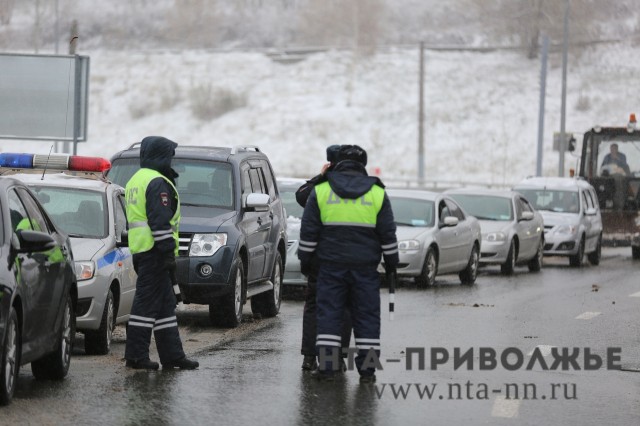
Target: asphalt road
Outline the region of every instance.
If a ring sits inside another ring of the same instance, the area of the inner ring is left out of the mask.
[[[80,345],[75,351],[69,376],[62,382],[35,382],[27,365],[22,369],[14,402],[0,410],[0,424],[183,424],[380,424],[442,424],[537,425],[541,424],[640,425],[640,281],[638,277],[640,262],[633,262],[628,249],[604,249],[602,263],[599,267],[569,268],[567,259],[547,258],[540,274],[520,267],[512,277],[501,276],[498,268],[484,268],[473,288],[460,285],[456,276],[441,277],[434,288],[422,290],[408,284],[397,289],[395,319],[390,322],[387,311],[387,290],[382,288],[382,365],[376,385],[359,385],[356,371],[348,371],[334,383],[318,383],[300,369],[301,300],[285,300],[278,318],[254,320],[245,306],[245,322],[239,329],[225,330],[208,326],[205,311],[194,308],[178,315],[185,349],[199,360],[202,366],[197,371],[141,372],[126,370],[122,358],[125,340],[121,332],[110,356],[84,356]],[[585,370],[584,354],[588,351],[606,358],[608,348],[615,348],[613,363],[622,370],[607,369]],[[556,359],[551,348],[561,351],[577,348],[579,355],[574,361],[551,368]],[[431,351],[449,354],[450,359],[431,369]],[[511,352],[504,363],[514,365],[521,352],[523,365],[511,372],[501,364],[500,355]],[[498,353],[497,365],[483,364],[481,351]],[[471,354],[467,361],[454,369],[455,350]],[[526,367],[536,346],[541,353],[530,371]],[[424,351],[425,369],[419,369],[418,357],[409,353]]]

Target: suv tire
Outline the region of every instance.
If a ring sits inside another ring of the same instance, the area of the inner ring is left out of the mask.
[[[242,260],[238,259],[236,263],[234,279],[233,278],[234,288],[232,292],[218,299],[218,301],[209,305],[209,315],[211,322],[215,325],[224,326],[234,328],[239,326],[242,321],[242,313],[244,301],[244,294],[246,287],[246,280],[244,272],[244,266]]]
[[[570,266],[575,267],[579,267],[583,266],[584,258],[585,244],[585,240],[584,236],[582,236],[579,244],[578,249],[575,255],[571,255],[569,258]]]
[[[588,259],[591,264],[595,266],[599,265],[601,259],[602,241],[602,236],[599,236],[596,248],[594,251],[588,254]]]
[[[272,274],[271,281],[273,284],[273,289],[269,291],[251,297],[251,309],[254,314],[259,314],[264,317],[271,317],[275,316],[279,313],[281,302],[281,295],[283,272],[282,258],[279,252],[276,252]]]

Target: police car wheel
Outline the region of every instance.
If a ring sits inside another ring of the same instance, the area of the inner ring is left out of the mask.
[[[85,353],[88,355],[104,355],[109,353],[111,340],[114,327],[114,299],[112,290],[110,289],[107,294],[107,299],[105,300],[104,309],[99,329],[94,331],[85,331]]]
[[[5,339],[2,345],[2,351],[0,354],[1,365],[0,363],[0,405],[6,405],[11,402],[16,386],[17,377],[19,372],[21,348],[20,337],[17,315],[15,310],[12,306],[10,310],[5,335]]]
[[[46,379],[61,380],[66,376],[69,368],[73,341],[75,334],[75,314],[71,295],[68,295],[65,304],[58,343],[55,351],[31,363],[32,373],[37,380],[48,380]]]

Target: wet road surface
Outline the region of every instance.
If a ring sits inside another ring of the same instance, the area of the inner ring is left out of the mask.
[[[520,267],[512,277],[500,276],[498,268],[483,268],[475,287],[461,286],[456,276],[441,277],[434,288],[422,290],[407,284],[396,291],[396,313],[394,321],[388,321],[387,290],[382,288],[382,367],[376,385],[359,385],[356,371],[348,371],[334,383],[318,383],[300,369],[300,348],[302,301],[286,300],[278,318],[255,321],[248,330],[195,353],[201,368],[195,371],[139,372],[125,369],[119,357],[74,356],[69,377],[61,382],[36,382],[24,366],[13,405],[0,409],[0,423],[29,420],[34,424],[242,424],[363,424],[599,424],[640,425],[640,373],[640,313],[640,263],[632,261],[626,249],[608,249],[600,267],[569,268],[565,259],[546,259],[542,273],[531,273]],[[549,348],[580,348],[579,365],[585,348],[604,356],[608,347],[620,347],[623,372],[601,368],[595,371],[565,370],[545,371],[539,368],[509,371],[501,366],[480,370],[479,348],[490,348],[500,354],[507,348],[516,348],[525,355],[525,366],[537,346],[550,367],[554,360]],[[472,368],[453,369],[453,359],[434,370],[429,370],[429,350],[440,347],[453,357],[455,349],[473,350]],[[415,355],[411,370],[407,368],[407,348],[425,348],[426,370],[419,370]],[[198,323],[199,331],[206,335],[206,326]]]

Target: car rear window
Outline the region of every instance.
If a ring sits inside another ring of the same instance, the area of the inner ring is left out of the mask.
[[[402,198],[389,196],[395,221],[398,226],[430,227],[434,226],[434,202],[429,200],[424,200],[409,198]]]

